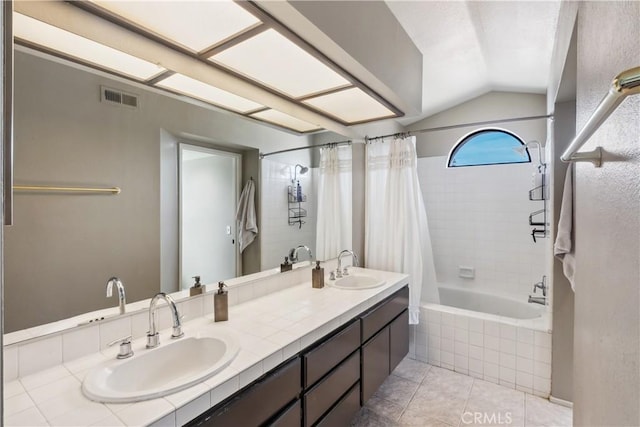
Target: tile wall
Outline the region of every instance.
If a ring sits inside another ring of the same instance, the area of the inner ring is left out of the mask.
[[[428,157],[418,159],[419,179],[425,202],[431,235],[438,282],[456,285],[481,291],[513,296],[521,298],[531,292],[533,283],[540,281],[545,271],[545,262],[548,240],[540,239],[535,244],[530,236],[532,228],[528,223],[529,213],[543,208],[543,203],[530,201],[527,193],[532,187],[532,174],[536,168],[534,163],[452,168],[446,169],[446,157]],[[475,278],[470,280],[458,276],[460,266],[475,268]]]
[[[420,324],[413,327],[410,357],[430,364],[529,393],[545,397],[549,397],[551,378],[551,332],[535,330],[464,315],[450,313],[422,307]]]
[[[302,202],[302,207],[307,210],[307,217],[303,219],[305,223],[300,227],[288,224],[288,186],[292,185],[291,180],[294,175],[295,163],[285,163],[263,158],[261,165],[261,206],[260,210],[261,256],[261,269],[265,269],[277,267],[284,261],[284,257],[288,255],[290,249],[299,245],[306,245],[315,253],[316,227],[316,193],[314,187],[317,169],[310,169],[306,175],[297,174],[303,191],[307,196],[307,202]]]

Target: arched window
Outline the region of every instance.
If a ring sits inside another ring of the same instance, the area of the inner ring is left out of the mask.
[[[531,158],[523,140],[516,135],[506,130],[494,128],[477,130],[466,135],[456,144],[450,153],[448,158],[447,167],[473,166],[518,163],[527,163],[531,162]]]

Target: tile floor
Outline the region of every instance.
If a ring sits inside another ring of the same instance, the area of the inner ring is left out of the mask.
[[[572,425],[572,409],[554,404],[545,399],[424,363],[406,357],[376,393],[361,410],[352,422],[353,427],[433,426],[439,427],[492,426],[510,426],[533,427],[545,426],[556,427]]]

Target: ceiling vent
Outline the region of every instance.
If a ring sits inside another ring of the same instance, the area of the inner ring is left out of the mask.
[[[101,101],[103,102],[120,105],[132,108],[137,109],[139,105],[139,99],[138,95],[133,94],[129,93],[119,90],[103,86],[101,86]]]

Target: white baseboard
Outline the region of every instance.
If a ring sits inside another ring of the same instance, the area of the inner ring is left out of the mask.
[[[549,401],[555,404],[571,408],[573,408],[573,402],[557,398],[556,398],[553,396],[549,396]]]

